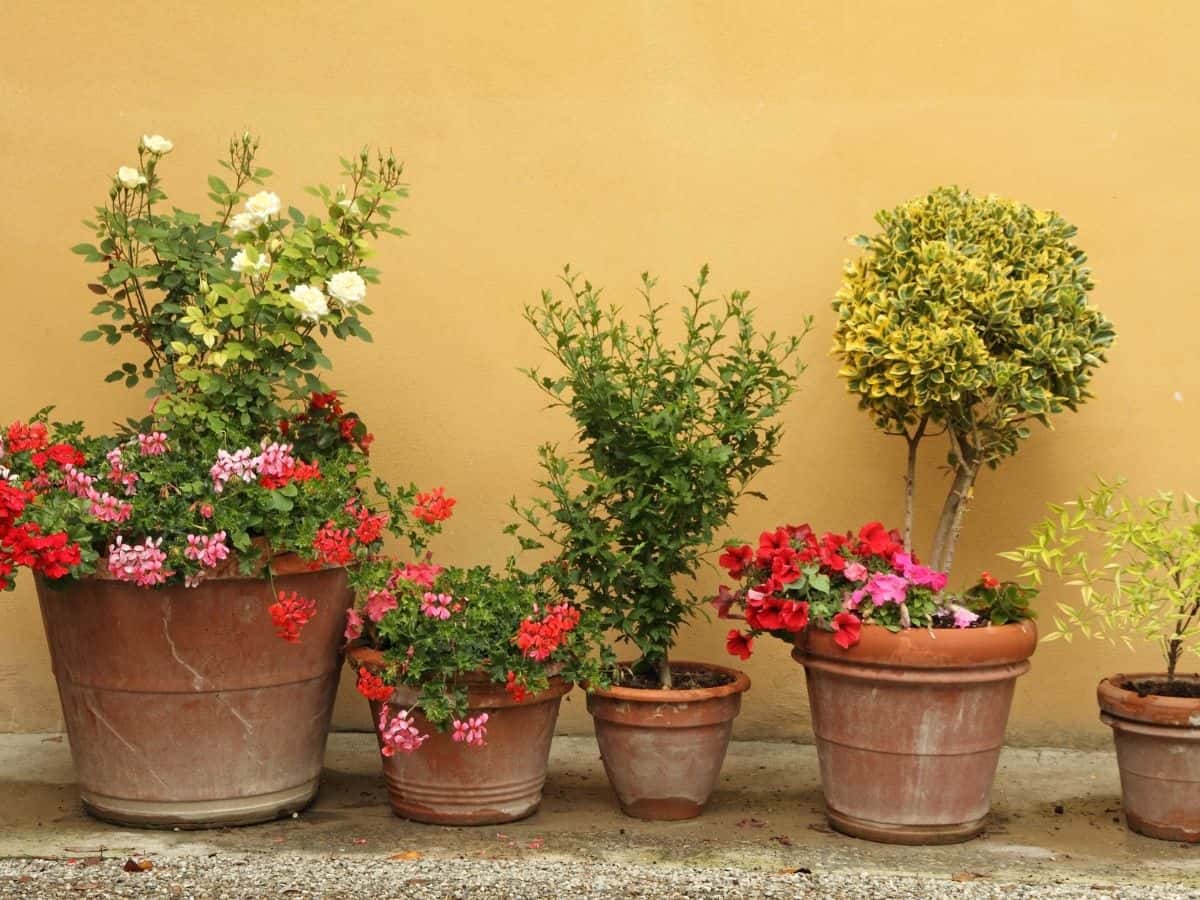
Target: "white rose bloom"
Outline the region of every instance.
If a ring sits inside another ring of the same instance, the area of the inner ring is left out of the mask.
[[[310,285],[304,284],[291,289],[290,296],[293,303],[300,311],[302,319],[312,322],[318,322],[322,316],[329,314],[329,310],[326,298],[319,289]]]
[[[228,224],[230,229],[236,233],[251,231],[257,228],[259,222],[254,216],[244,212],[235,214],[230,218]]]
[[[145,185],[147,181],[144,175],[134,168],[125,166],[120,166],[116,176],[118,182],[125,188],[132,190]]]
[[[267,270],[271,264],[271,259],[269,255],[265,253],[258,253],[256,260],[252,263],[244,249],[238,251],[231,261],[232,270],[237,273],[241,273],[248,270],[252,272],[261,272]]]
[[[160,135],[143,135],[141,144],[145,150],[156,156],[162,156],[172,151],[173,147],[173,142],[166,138]]]
[[[358,273],[353,271],[339,272],[330,277],[326,285],[330,295],[340,301],[347,307],[351,307],[363,302],[367,291],[366,283]]]
[[[255,219],[258,223],[262,223],[279,214],[281,206],[280,198],[273,192],[261,191],[247,199],[245,206],[246,213]]]

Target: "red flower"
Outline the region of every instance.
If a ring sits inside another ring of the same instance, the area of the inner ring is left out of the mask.
[[[34,453],[31,458],[34,465],[39,471],[44,470],[47,462],[52,460],[60,469],[67,464],[79,467],[85,464],[84,454],[69,444],[63,443],[58,443]]]
[[[316,604],[314,600],[300,597],[297,592],[287,593],[281,590],[278,593],[278,602],[270,606],[268,611],[277,630],[278,636],[287,642],[298,643],[301,630],[316,614]]]
[[[46,425],[40,422],[35,422],[28,426],[18,422],[14,422],[8,427],[6,435],[7,453],[17,453],[40,450],[48,444],[48,433]]]
[[[372,673],[365,667],[359,667],[356,688],[360,694],[370,701],[388,701],[394,693],[394,688],[384,683],[380,677]]]
[[[448,498],[444,496],[444,487],[439,487],[428,493],[418,493],[415,499],[416,503],[411,512],[412,516],[428,524],[433,524],[448,519],[456,502],[455,498]]]
[[[752,562],[754,558],[754,550],[748,544],[740,547],[729,546],[723,554],[718,558],[718,564],[727,570],[731,578],[738,579],[742,577],[746,569]]]
[[[817,552],[818,558],[824,567],[838,573],[843,571],[847,563],[846,558],[838,551],[849,541],[845,534],[827,533],[821,537]]]
[[[837,644],[844,649],[848,649],[858,643],[860,639],[862,626],[861,619],[849,612],[844,611],[836,614],[833,618],[832,623],[834,631],[834,639]]]
[[[556,651],[565,637],[580,621],[580,611],[565,602],[548,608],[540,621],[529,616],[521,622],[515,642],[525,657],[538,661],[545,661]]]
[[[723,585],[719,587],[717,596],[711,601],[717,613],[718,618],[726,619],[730,618],[730,610],[736,599],[736,595],[727,587]]]
[[[331,519],[321,527],[314,538],[313,547],[320,561],[330,566],[342,566],[352,562],[353,554],[351,547],[351,534],[349,529],[338,529]]]
[[[781,623],[784,629],[793,633],[797,633],[805,629],[809,620],[809,604],[804,601],[786,601],[781,605],[780,612]]]
[[[356,539],[359,543],[368,544],[375,542],[381,537],[382,531],[388,520],[388,516],[383,514],[374,514],[365,508],[360,508],[355,513],[358,523],[354,533]]]
[[[989,572],[985,571],[980,575],[980,582],[984,588],[993,589],[999,586],[999,581],[993,576]]]
[[[296,482],[305,482],[311,480],[321,479],[322,475],[317,461],[309,463],[297,460],[292,471],[292,480]]]
[[[6,522],[11,522],[21,515],[27,505],[33,498],[33,493],[16,487],[5,481],[0,479],[0,534],[3,530]]]
[[[791,536],[786,528],[781,527],[772,532],[763,532],[760,536],[756,560],[759,566],[770,567],[778,554],[783,553],[791,553],[791,558],[795,559],[795,552],[791,545]]]
[[[782,628],[782,620],[779,613],[781,602],[770,595],[747,601],[745,612],[745,620],[750,627],[757,631],[774,631]]]
[[[726,649],[729,654],[737,656],[741,659],[746,660],[751,656],[754,638],[752,634],[739,632],[735,629],[729,631],[727,635],[726,645]]]
[[[331,392],[327,393],[313,393],[310,398],[310,410],[317,411],[328,409],[336,416],[341,417],[343,410],[336,392]]]
[[[527,691],[525,686],[517,681],[514,671],[508,670],[506,680],[505,689],[514,702],[521,703],[527,697]]]

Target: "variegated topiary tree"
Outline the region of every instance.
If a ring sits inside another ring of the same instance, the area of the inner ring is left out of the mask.
[[[953,478],[936,527],[929,563],[935,570],[948,571],[976,479],[984,466],[995,468],[1029,436],[1031,420],[1050,426],[1049,416],[1087,400],[1089,381],[1115,336],[1111,323],[1086,300],[1092,283],[1084,252],[1072,242],[1077,229],[1057,215],[993,196],[980,197],[954,187],[944,187],[876,216],[881,233],[854,239],[864,254],[846,266],[843,284],[836,297],[835,351],[844,362],[839,372],[881,430],[904,437],[907,447],[904,543],[911,549],[917,452],[922,439],[944,432],[949,442],[948,459]]]

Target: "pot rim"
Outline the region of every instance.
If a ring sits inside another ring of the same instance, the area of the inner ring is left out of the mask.
[[[671,663],[673,669],[698,669],[720,672],[733,676],[734,680],[730,683],[713,687],[682,690],[643,689],[613,685],[607,688],[588,688],[589,695],[606,699],[653,704],[670,703],[686,703],[717,699],[743,693],[750,689],[751,682],[748,676],[740,670],[713,663],[679,660]]]
[[[354,669],[365,667],[374,674],[385,664],[384,653],[376,648],[362,645],[352,646],[346,647],[345,654],[346,662]],[[468,688],[468,690],[489,692],[495,689],[503,692],[507,695],[503,684],[496,682],[485,671],[477,670],[471,672],[461,673],[453,680],[454,684]],[[573,684],[563,680],[561,676],[562,665],[557,662],[543,667],[552,684],[547,690],[536,694],[528,694],[526,701],[561,690],[561,695],[569,692]],[[396,684],[395,690],[420,691],[417,686]]]
[[[1200,698],[1171,697],[1151,694],[1142,696],[1121,686],[1123,682],[1141,679],[1165,679],[1166,672],[1150,672],[1118,673],[1102,679],[1097,686],[1097,699],[1102,712],[1118,719],[1155,725],[1164,725],[1188,728],[1200,728]],[[1175,678],[1200,682],[1200,673],[1177,674]]]
[[[1019,622],[965,629],[916,627],[893,632],[881,625],[867,623],[863,625],[859,642],[845,650],[834,642],[834,633],[816,629],[805,629],[795,642],[792,657],[803,663],[809,658],[856,666],[870,666],[886,668],[933,669],[975,668],[1025,662],[1035,651],[1037,644],[1037,628],[1033,620],[1027,619]]]

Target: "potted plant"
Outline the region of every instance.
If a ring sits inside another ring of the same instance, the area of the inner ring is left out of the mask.
[[[642,275],[643,311],[635,324],[601,302],[600,290],[566,269],[564,300],[548,292],[524,313],[560,369],[552,373],[526,372],[558,406],[567,410],[578,428],[579,449],[569,453],[547,444],[540,449],[544,497],[518,511],[533,535],[521,537],[524,548],[553,544],[558,552],[540,571],[554,591],[600,616],[602,626],[639,655],[613,670],[611,687],[591,686],[588,699],[604,764],[624,812],[644,818],[677,819],[698,816],[714,787],[748,678],[726,667],[671,659],[670,652],[679,628],[695,609],[695,597],[677,586],[677,579],[694,575],[717,530],[726,524],[753,476],[774,459],[782,431],[776,415],[793,392],[800,368],[795,356],[800,339],[757,334],[747,293],[737,291],[720,301],[707,295],[708,268],[703,269],[677,324],[664,321],[663,306],[651,298],[655,280]]]
[[[149,384],[150,412],[107,436],[87,437],[79,424],[52,425],[46,411],[6,429],[0,455],[5,477],[0,524],[0,586],[9,587],[17,566],[33,569],[84,806],[99,817],[130,825],[189,826],[253,822],[303,808],[315,795],[339,672],[343,613],[353,600],[347,570],[379,553],[385,526],[400,534],[437,528],[408,514],[416,489],[369,488],[368,431],[316,373],[328,364],[320,338],[365,338],[366,293],[377,274],[362,261],[374,237],[399,231],[388,222],[402,189],[400,165],[390,156],[345,160],[346,189],[317,188],[323,215],[305,214],[264,190],[249,194],[270,173],[255,163],[256,140],[247,135],[230,142],[225,178],[208,179],[216,214],[206,217],[167,206],[159,171],[172,142],[157,135],[142,138],[136,167],[121,167],[92,223],[99,242],[73,248],[102,270],[91,287],[102,324],[82,337],[137,348],[106,380]]]
[[[757,635],[770,634],[795,645],[793,656],[805,666],[827,815],[834,827],[856,836],[896,843],[930,843],[964,839],[982,829],[1016,676],[1027,670],[1033,635],[1029,602],[1034,592],[984,573],[980,582],[956,598],[945,594],[947,575],[920,564],[904,547],[899,533],[872,521],[855,532],[817,534],[807,525],[783,526],[761,533],[757,547],[729,545],[719,562],[739,584],[733,589],[723,586],[714,601],[720,618],[745,619],[745,628],[728,632],[726,650],[743,659],[750,658]]]
[[[507,822],[530,816],[540,805],[550,748],[561,700],[576,679],[597,680],[601,672],[588,653],[599,637],[595,614],[583,615],[576,606],[543,596],[527,578],[512,568],[501,574],[486,568],[444,569],[427,561],[403,565],[373,564],[347,626],[349,665],[357,671],[357,689],[371,703],[391,804],[396,815],[421,822],[446,825],[477,825]]]
[[[849,264],[835,302],[834,350],[842,362],[840,373],[879,428],[906,441],[904,522],[899,541],[913,562],[918,452],[926,438],[944,435],[951,478],[926,558],[929,569],[949,577],[956,545],[978,475],[1015,453],[1035,422],[1049,425],[1050,416],[1085,402],[1092,375],[1114,337],[1110,323],[1087,301],[1092,282],[1084,253],[1072,242],[1076,229],[1057,215],[993,196],[981,197],[945,186],[877,216],[880,233],[855,239],[864,254]],[[870,785],[830,809],[836,827],[848,832],[885,841],[926,842],[962,840],[984,827],[997,746],[1004,732],[1015,678],[1036,645],[1036,631],[1030,620],[970,628],[892,630],[867,618],[858,644],[845,650],[811,628],[798,646],[813,698],[828,692],[829,702],[814,701],[814,729],[822,756],[824,791],[864,770],[873,773]],[[860,703],[850,730],[833,733],[821,710]],[[960,714],[979,731],[980,743],[960,741]],[[882,749],[904,753],[901,767],[878,765]],[[871,799],[884,781],[891,783],[886,804]],[[888,726],[897,720],[911,723],[909,731]],[[962,780],[947,774],[962,766]]]
[[[1132,647],[1135,641],[1151,642],[1162,649],[1166,671],[1115,674],[1100,681],[1097,692],[1102,721],[1113,729],[1122,786],[1122,800],[1127,824],[1132,830],[1156,838],[1193,843],[1200,841],[1200,676],[1178,671],[1185,652],[1196,652],[1195,638],[1200,630],[1200,504],[1193,497],[1165,492],[1131,500],[1122,493],[1123,482],[1102,482],[1093,490],[1066,504],[1051,506],[1049,517],[1034,527],[1030,544],[1002,556],[1022,564],[1024,577],[1035,587],[1049,574],[1079,588],[1079,604],[1059,603],[1054,630],[1044,638],[1071,640],[1074,633]]]

